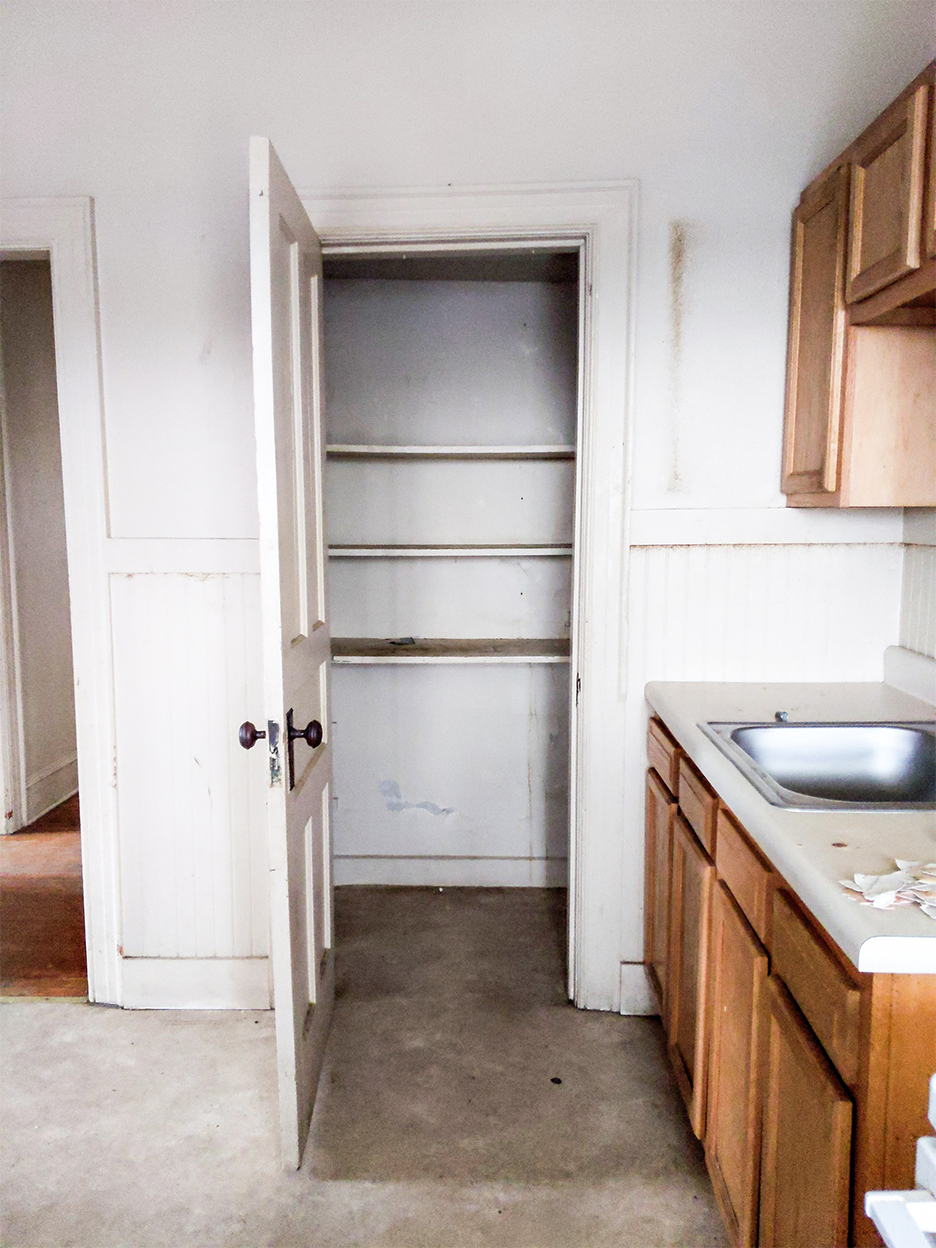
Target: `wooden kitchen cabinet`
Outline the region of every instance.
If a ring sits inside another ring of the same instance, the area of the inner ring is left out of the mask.
[[[852,303],[865,298],[920,266],[926,135],[930,86],[924,82],[898,98],[858,140],[851,150],[851,204],[847,302]]]
[[[717,1199],[733,1245],[737,1248],[754,1248],[758,1241],[758,1221],[762,1103],[762,1076],[766,1027],[765,989],[768,975],[768,955],[725,885],[719,881],[714,888],[711,945],[711,1022],[707,1096],[706,1160]]]
[[[849,1242],[849,1209],[852,1102],[848,1092],[781,980],[771,976],[767,984],[768,1021],[768,1050],[765,1089],[760,1194],[760,1245],[764,1248],[841,1248]]]
[[[933,189],[934,149],[926,134],[932,130],[935,62],[834,162],[805,189],[793,218],[787,372],[781,488],[790,506],[813,507],[936,506],[936,193]],[[929,195],[924,192],[925,176],[931,184]]]
[[[668,997],[669,924],[673,827],[677,808],[675,799],[653,768],[647,771],[646,809],[645,906],[645,956],[648,973],[659,1003],[665,1027],[669,1014]]]
[[[705,1138],[706,1080],[708,1052],[708,981],[710,965],[709,946],[712,895],[715,872],[714,865],[682,816],[676,814],[673,827],[669,938],[668,994],[669,1017],[668,1024],[669,1053],[679,1087],[686,1104],[692,1129],[698,1138]]]
[[[839,482],[839,433],[844,397],[844,359],[846,319],[843,285],[847,240],[848,169],[839,166],[806,191],[794,213],[782,491],[789,495],[836,494]]]
[[[669,1056],[695,1132],[703,1141],[713,1186],[733,1245],[881,1248],[881,1239],[862,1209],[865,1191],[912,1188],[916,1138],[929,1132],[926,1117],[928,1078],[936,1068],[936,975],[859,973],[729,811],[718,801],[712,862],[669,789],[652,769],[648,778],[647,965],[651,982],[660,981],[661,929],[668,931],[668,958],[663,980]],[[712,789],[695,769],[688,771],[673,736],[657,721],[647,749],[667,771],[681,769],[693,778],[693,787],[678,786],[691,806]],[[670,830],[669,890],[662,888]]]

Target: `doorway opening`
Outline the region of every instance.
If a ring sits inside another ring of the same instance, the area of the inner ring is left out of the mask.
[[[335,884],[354,887],[347,903],[358,908],[360,887],[381,887],[388,905],[404,904],[395,889],[474,890],[475,902],[504,927],[503,940],[532,899],[513,890],[544,890],[537,912],[564,949],[569,868],[573,639],[580,383],[580,241],[511,243],[326,250],[323,272],[327,442],[326,507],[333,659],[332,688],[334,762],[333,825]],[[440,915],[451,908],[447,899],[437,898]]]
[[[3,995],[86,997],[88,988],[81,857],[73,662],[50,260],[34,255],[0,261],[0,546],[0,634],[3,650],[3,674],[0,692],[0,769],[3,791],[3,836],[0,840],[0,953]]]

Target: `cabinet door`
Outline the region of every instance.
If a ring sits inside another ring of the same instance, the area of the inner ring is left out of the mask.
[[[700,1139],[704,1138],[708,1017],[707,1003],[708,957],[714,865],[682,817],[676,815],[673,832],[669,976],[669,1052],[678,1083],[687,1106],[693,1131]]]
[[[672,831],[677,807],[675,800],[652,768],[647,772],[645,871],[645,960],[649,976],[660,1003],[662,1021],[665,1028],[668,1017],[668,993],[667,970],[669,935],[669,908],[671,873]]]
[[[772,975],[768,981],[769,1034],[761,1168],[760,1239],[761,1248],[840,1248],[848,1242],[852,1105],[849,1094],[781,981]]]
[[[852,153],[851,208],[847,299],[848,303],[863,299],[919,267],[923,200],[925,140],[929,88],[925,83],[887,109],[861,138]]]
[[[787,494],[834,494],[838,488],[839,434],[844,394],[845,309],[843,296],[846,238],[848,170],[843,166],[830,173],[822,182],[805,192],[794,214],[793,227],[782,491]]]
[[[735,1248],[752,1248],[757,1242],[757,1218],[760,1159],[763,1053],[766,1036],[765,988],[768,974],[768,955],[723,883],[714,886],[711,953],[711,1023],[706,1140],[706,1158],[716,1195]]]
[[[927,257],[936,259],[936,89],[932,89],[930,95],[929,152],[929,164],[924,226],[924,250]]]

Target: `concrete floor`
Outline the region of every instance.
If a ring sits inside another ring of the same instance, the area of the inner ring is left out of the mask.
[[[576,1011],[565,1003],[561,976],[562,896],[557,890],[378,889],[338,889],[339,998],[309,1144],[301,1172],[284,1175],[277,1164],[273,1015],[261,1013],[130,1012],[58,1001],[6,1001],[0,1009],[3,1033],[2,1243],[9,1248],[333,1248],[370,1245],[406,1248],[598,1248],[602,1245],[699,1248],[726,1244],[699,1148],[690,1133],[668,1068],[658,1021]]]

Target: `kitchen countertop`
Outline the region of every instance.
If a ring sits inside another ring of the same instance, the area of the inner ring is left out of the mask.
[[[746,683],[652,682],[646,686],[647,701],[761,850],[860,971],[936,974],[936,924],[914,905],[883,911],[852,901],[838,882],[859,873],[878,874],[895,869],[893,859],[936,862],[936,811],[794,811],[770,805],[697,726],[708,721],[773,723],[776,710],[788,711],[790,722],[876,722],[933,720],[934,707],[884,683]]]

